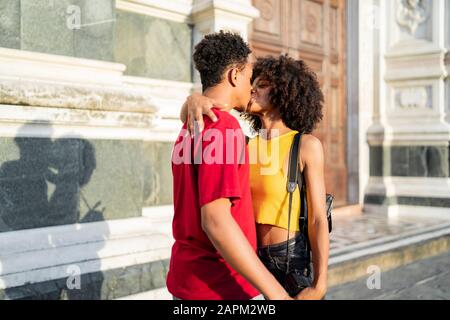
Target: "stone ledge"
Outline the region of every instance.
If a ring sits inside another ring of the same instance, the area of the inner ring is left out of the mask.
[[[196,17],[195,20],[197,20],[198,16],[202,15],[206,12],[211,11],[221,11],[248,19],[249,21],[260,16],[259,10],[252,6],[251,1],[247,0],[242,1],[230,0],[225,1],[223,0],[196,0],[193,6],[192,15]]]
[[[151,16],[183,23],[193,23],[193,18],[191,17],[210,10],[220,10],[237,16],[241,16],[250,20],[259,16],[259,11],[253,6],[249,0],[213,0],[173,0],[169,1],[153,0],[118,0],[116,3],[116,8],[122,10]]]
[[[176,22],[191,23],[190,16],[192,8],[192,4],[194,0],[173,0],[169,1],[159,0],[117,0],[116,4],[116,8],[122,10],[164,19],[171,20]]]
[[[379,266],[383,272],[409,263],[415,261],[433,256],[449,250],[450,248],[450,227],[420,235],[408,237],[385,244],[374,245],[373,247],[359,250],[350,253],[346,253],[330,258],[330,264],[328,276],[328,286],[331,287],[356,280],[361,278],[367,276],[367,268],[372,265]]]
[[[148,291],[120,298],[116,300],[173,300],[173,298],[169,291],[168,292],[167,287],[162,287],[164,288],[155,289]]]
[[[181,123],[179,119],[180,110],[187,96],[190,95],[193,89],[193,83],[158,79],[153,79],[140,77],[124,76],[123,81],[126,85],[134,87],[139,87],[152,97],[152,102],[156,107],[160,116],[165,119],[172,119],[177,120],[178,127],[174,131],[178,134]]]
[[[80,110],[111,111],[150,114],[155,114],[159,110],[154,103],[151,95],[144,86],[124,82],[123,76],[126,66],[122,64],[33,52],[12,49],[0,48],[0,104],[56,108],[63,108]]]
[[[107,84],[112,85],[120,85],[123,73],[127,67],[123,64],[87,59],[22,50],[3,48],[0,47],[0,73],[4,78],[13,77],[23,79],[35,79],[52,81],[57,82],[91,84],[103,85]]]
[[[381,205],[386,206],[399,205],[418,206],[427,207],[446,208],[450,208],[450,198],[441,198],[425,197],[403,196],[390,196],[388,197],[384,195],[374,194],[365,194],[364,203],[367,204]]]
[[[81,270],[81,274],[86,274],[126,267],[138,264],[143,264],[155,261],[168,259],[170,255],[170,250],[173,240],[170,235],[170,227],[167,223],[155,222],[150,218],[142,217],[53,227],[0,233],[0,243],[8,243],[8,247],[2,247],[0,254],[0,289],[5,289],[22,286],[28,284],[39,283],[67,277],[69,267],[75,266]]]
[[[79,288],[69,289],[67,284],[74,284],[69,278],[65,278],[32,284],[27,284],[22,286],[0,290],[0,300],[15,300],[19,299],[48,300],[107,300],[138,295],[144,292],[158,292],[165,287],[166,275],[168,270],[169,260],[154,261],[149,263],[136,265],[99,272],[84,274],[80,277]]]
[[[24,80],[19,78],[13,79],[3,79],[0,79],[0,104],[44,107],[102,111],[115,111],[145,113],[153,113],[157,112],[157,108],[155,107],[149,94],[142,90],[129,87],[117,86],[106,87],[63,84],[52,82],[42,81]]]

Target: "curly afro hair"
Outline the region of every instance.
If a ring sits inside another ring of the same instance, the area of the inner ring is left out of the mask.
[[[244,69],[251,51],[249,47],[244,41],[240,35],[229,32],[225,32],[221,30],[220,32],[206,35],[202,41],[196,45],[193,57],[196,69],[198,70],[200,74],[203,91],[218,84],[222,81],[225,70],[231,67],[236,67],[241,70]]]
[[[254,66],[253,72],[252,83],[257,78],[268,81],[272,86],[269,94],[269,98],[272,106],[277,109],[285,125],[291,129],[308,134],[312,132],[318,123],[322,120],[323,116],[322,112],[324,99],[316,74],[301,60],[295,60],[287,55],[282,55],[278,58],[270,57],[258,58]],[[261,129],[261,122],[258,116],[251,115],[245,115],[251,122],[253,129],[257,131]]]

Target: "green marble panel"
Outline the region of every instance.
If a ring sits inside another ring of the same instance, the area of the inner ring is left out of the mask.
[[[115,61],[125,64],[127,68],[126,72],[128,75],[171,80],[182,81],[191,81],[191,29],[189,25],[127,12],[117,11],[117,18],[115,36]]]
[[[21,22],[20,13],[20,0],[0,0],[0,47],[19,49],[20,47],[20,26]]]

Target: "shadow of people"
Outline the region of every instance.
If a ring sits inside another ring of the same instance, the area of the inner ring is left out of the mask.
[[[27,138],[17,137],[14,140],[19,150],[19,159],[3,163],[0,167],[0,217],[3,223],[0,226],[0,232],[42,227],[44,225],[42,217],[47,214],[49,210],[48,196],[48,189],[46,181],[46,176],[50,161],[49,152],[52,145],[51,139],[47,138],[31,139]]]
[[[81,239],[76,239],[78,245],[65,250],[82,250],[84,257],[90,261],[87,265],[84,261],[67,266],[69,271],[75,268],[78,272],[67,271],[69,276],[41,283],[35,283],[18,286],[14,283],[5,282],[5,292],[7,297],[13,299],[100,299],[104,277],[101,271],[98,251],[103,248],[109,232],[101,202],[90,204],[83,194],[83,188],[89,183],[97,166],[94,146],[90,142],[75,135],[62,136],[56,139],[46,138],[30,138],[26,136],[31,128],[45,128],[51,138],[52,126],[48,123],[44,124],[31,122],[25,125],[19,130],[14,142],[18,150],[18,159],[6,161],[0,165],[0,232],[12,232],[20,230],[68,225],[71,236],[78,234]],[[66,261],[59,261],[62,248],[52,247],[55,239],[62,244],[67,240],[67,234],[63,234],[56,228],[47,228],[48,245],[47,250],[49,256],[41,258],[51,261],[46,267],[51,268]],[[15,273],[8,266],[8,256],[2,256],[2,250],[0,247],[0,281],[3,277],[2,273]],[[76,279],[79,285],[70,286],[71,279]],[[81,212],[80,207],[86,207],[88,212]],[[84,241],[84,236],[90,236],[89,240]]]

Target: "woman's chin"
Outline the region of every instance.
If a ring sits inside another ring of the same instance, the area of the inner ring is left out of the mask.
[[[247,108],[247,113],[256,114],[261,112],[262,110],[261,106],[255,101],[257,100],[252,99]]]

